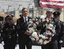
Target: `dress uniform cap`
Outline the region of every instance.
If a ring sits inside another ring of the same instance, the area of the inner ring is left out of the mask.
[[[52,14],[55,16],[59,16],[60,14],[60,12],[56,11]]]
[[[7,19],[8,20],[12,20],[12,17],[9,16]]]
[[[14,17],[14,14],[11,14],[11,17]]]
[[[53,11],[53,9],[49,8],[45,10],[47,11],[46,12],[52,13]]]

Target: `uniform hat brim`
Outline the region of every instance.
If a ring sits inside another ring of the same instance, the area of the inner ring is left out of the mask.
[[[59,16],[60,14],[61,13],[57,11],[52,14],[55,16]]]
[[[46,8],[46,13],[53,13],[53,9],[49,8],[47,10]]]
[[[12,17],[8,17],[7,20],[12,20]]]

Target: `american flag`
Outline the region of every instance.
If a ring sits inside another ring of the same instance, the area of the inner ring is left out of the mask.
[[[54,8],[64,8],[64,0],[40,0],[40,2],[39,2],[41,7],[44,8],[42,7]]]

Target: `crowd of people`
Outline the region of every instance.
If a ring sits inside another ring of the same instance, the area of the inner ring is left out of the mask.
[[[4,49],[15,49],[16,44],[19,44],[19,49],[25,49],[25,46],[27,47],[27,49],[32,49],[32,44],[33,44],[33,42],[30,37],[32,33],[29,33],[30,31],[27,31],[28,30],[28,22],[31,21],[31,20],[34,19],[28,16],[28,9],[27,8],[24,8],[22,9],[22,15],[20,15],[20,18],[17,21],[15,25],[13,20],[13,17],[12,17],[8,15],[7,17],[5,18],[5,22],[2,28],[2,33],[0,28],[1,35],[3,39],[2,40],[4,41],[4,45],[3,46],[4,46]],[[64,42],[62,41],[63,35],[64,34],[64,23],[60,20],[60,12],[56,11],[54,13],[53,11],[50,11],[50,10],[46,11],[46,17],[44,19],[43,18],[40,19],[40,18],[37,18],[36,20],[33,21],[35,23],[37,21],[37,23],[38,25],[34,26],[34,28],[36,31],[39,32],[39,34],[42,34],[45,33],[48,26],[46,27],[47,24],[49,24],[49,21],[50,23],[52,22],[54,27],[55,27],[55,33],[54,36],[52,36],[51,41],[48,43],[47,44],[43,44],[41,46],[42,49],[61,49],[62,42]],[[50,32],[54,32],[50,30]],[[53,28],[53,27],[50,27],[50,28]],[[52,17],[52,15],[54,16]],[[47,20],[46,22],[45,20]],[[45,21],[44,23],[43,21]],[[36,43],[35,41],[34,43]],[[32,27],[32,26],[29,26]],[[44,19],[46,19],[44,20]],[[35,39],[35,40],[37,40]],[[43,20],[42,20],[43,19]],[[36,28],[36,29],[35,28]],[[48,29],[49,30],[49,29]]]

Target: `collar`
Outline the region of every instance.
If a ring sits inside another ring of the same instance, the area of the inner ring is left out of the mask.
[[[25,18],[25,16],[21,15],[19,16]],[[27,19],[29,16],[26,16]]]

